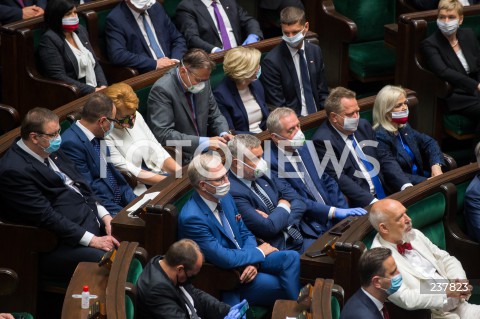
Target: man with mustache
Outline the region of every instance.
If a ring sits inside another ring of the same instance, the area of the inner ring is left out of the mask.
[[[409,310],[420,309],[430,309],[432,313],[432,318],[478,318],[480,306],[471,304],[466,301],[471,294],[472,288],[467,279],[461,263],[447,252],[439,248],[434,244],[419,230],[413,229],[410,217],[407,214],[407,210],[400,202],[390,199],[384,199],[373,204],[370,212],[369,219],[372,225],[378,232],[371,247],[383,247],[392,249],[392,255],[403,278],[403,283],[399,290],[389,296],[389,300],[401,307]]]

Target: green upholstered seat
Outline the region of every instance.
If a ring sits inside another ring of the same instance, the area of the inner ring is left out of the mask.
[[[268,315],[270,314],[270,310],[269,309],[265,307],[255,306],[251,306],[248,310],[246,314],[247,319],[264,319],[269,318]]]
[[[107,9],[109,10],[105,10],[97,11],[96,14],[97,14],[98,40],[99,48],[106,58],[107,56],[106,44],[105,31],[106,19],[111,10],[112,9]]]
[[[373,110],[371,109],[368,110],[360,111],[360,118],[367,120],[369,123],[373,125]]]
[[[332,319],[339,319],[341,311],[340,304],[336,297],[332,296],[331,301],[331,307]]]
[[[135,313],[134,303],[128,295],[125,295],[125,307],[126,319],[134,319],[135,317],[134,313]]]
[[[221,64],[216,64],[216,67],[212,70],[210,78],[210,84],[212,88],[212,90],[216,88],[221,81],[223,80],[224,76],[223,63],[219,63]]]
[[[132,262],[131,262],[127,276],[127,282],[129,282],[135,285],[143,270],[143,266],[140,261],[136,258],[133,258]]]
[[[184,205],[185,205],[192,195],[194,191],[193,188],[191,190],[187,191],[185,195],[178,199],[174,202],[174,205],[177,209],[178,213],[180,213]]]
[[[149,94],[152,87],[153,86],[147,86],[135,91],[136,94],[139,100],[139,104],[138,111],[144,118],[146,117],[147,107],[147,103]]]
[[[457,191],[457,204],[456,221],[461,230],[465,233],[467,233],[465,220],[464,215],[464,199],[466,191],[471,181],[469,181],[456,185]]]
[[[181,1],[182,0],[164,0],[163,2],[163,6],[168,16],[172,19],[174,18],[176,10],[176,8]]]
[[[349,67],[351,72],[362,78],[385,76],[391,75],[395,67],[396,54],[394,48],[386,47],[383,40],[379,40],[377,41],[350,44],[349,49]]]
[[[443,123],[444,129],[449,130],[460,136],[468,134],[473,134],[477,123],[474,120],[462,115],[456,114],[446,114],[443,119]]]
[[[32,315],[29,313],[23,313],[25,312],[20,313],[16,312],[18,313],[12,313],[12,315],[13,315],[15,319],[21,319],[19,318],[26,319],[34,319],[33,315]]]

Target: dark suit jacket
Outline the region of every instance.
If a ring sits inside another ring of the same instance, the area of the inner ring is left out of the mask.
[[[384,319],[382,313],[378,309],[372,300],[360,289],[354,294],[350,297],[341,312],[340,319],[355,319],[359,318],[372,319]]]
[[[235,129],[237,134],[250,134],[249,129],[249,121],[247,112],[237,89],[235,82],[227,77],[226,76],[214,91],[214,95],[220,110],[226,119],[230,128]],[[249,88],[256,101],[259,105],[263,116],[260,126],[261,130],[266,130],[266,121],[269,114],[268,108],[265,102],[265,95],[263,87],[259,80],[252,82],[249,86]]]
[[[236,206],[249,230],[258,238],[262,239],[280,250],[291,249],[287,243],[283,232],[291,225],[299,226],[301,220],[305,211],[305,205],[300,199],[290,199],[291,209],[290,213],[285,209],[277,206],[279,199],[293,198],[297,196],[294,191],[273,176],[271,180],[265,176],[256,180],[256,183],[265,191],[275,208],[270,214],[268,208],[260,198],[236,176],[230,170],[229,175],[231,186],[230,194],[234,197]],[[264,218],[256,212],[257,209],[269,215],[269,218]]]
[[[465,194],[464,206],[465,206],[464,210],[465,222],[466,222],[468,235],[475,241],[480,243],[480,177],[478,174],[471,182],[468,187]]]
[[[113,190],[107,178],[102,178],[100,175],[101,166],[99,157],[96,153],[91,142],[80,128],[75,123],[62,134],[62,148],[75,164],[78,170],[88,182],[92,188],[102,204],[109,212],[113,216],[117,213],[133,200],[136,196],[121,174],[116,169],[111,162],[107,163],[118,185],[122,196],[119,206],[114,201],[114,195]],[[107,158],[109,155],[109,150],[107,146]]]
[[[22,7],[18,1],[19,0],[0,0],[0,24],[6,24],[21,20],[23,19]],[[45,9],[48,0],[24,0],[23,2],[26,7],[30,6],[35,5]]]
[[[114,64],[136,68],[142,73],[156,69],[156,59],[154,59],[139,27],[134,17],[126,3],[123,1],[109,13],[106,20],[105,33],[109,60]],[[161,4],[156,3],[147,11],[154,27],[157,38],[165,56],[174,59],[181,60],[184,54],[187,50],[185,40],[167,15]]]
[[[411,150],[414,155],[414,161],[409,155],[396,135],[386,130],[380,125],[375,130],[376,137],[379,143],[378,148],[386,152],[390,152],[393,157],[397,160],[405,175],[410,181],[414,185],[426,180],[430,175],[424,173],[424,164],[427,164],[429,168],[436,163],[444,165],[443,155],[437,142],[431,137],[415,130],[408,124],[399,129],[399,133]],[[412,175],[412,168],[414,162],[417,167],[417,175]]]
[[[328,221],[328,214],[331,207],[349,208],[345,197],[340,190],[337,181],[332,177],[323,171],[319,161],[315,163],[318,159],[313,143],[307,140],[307,144],[300,148],[298,151],[309,174],[323,199],[325,204],[317,202],[313,194],[310,193],[301,178],[297,177],[289,177],[284,179],[301,197],[307,208],[307,213],[304,220],[313,229],[313,233],[318,237],[331,227],[331,222]],[[272,173],[280,179],[286,173],[296,173],[293,166],[286,157],[285,167],[279,167],[279,148],[272,142],[270,162]]]
[[[190,319],[184,299],[184,295],[179,288],[176,287],[160,266],[159,261],[163,258],[160,256],[156,256],[146,265],[137,282],[137,307],[138,313],[137,318],[142,319]],[[230,306],[219,301],[210,295],[196,288],[192,284],[183,286],[193,299],[193,305],[196,310],[199,317],[206,319],[223,319],[229,311]]]
[[[42,36],[38,48],[38,66],[44,76],[65,82],[77,86],[80,90],[82,95],[95,92],[95,87],[90,86],[78,80],[78,62],[72,50],[66,42],[64,37],[49,29]],[[88,34],[86,30],[83,26],[79,25],[77,30],[75,31],[85,47],[92,53],[96,61],[94,69],[97,82],[97,86],[108,85],[102,69],[96,58],[93,50],[89,42]]]
[[[480,79],[480,45],[472,29],[466,28],[460,28],[457,32],[457,37],[463,53],[470,68],[470,74],[467,74],[456,54],[446,38],[439,30],[426,39],[421,44],[421,48],[426,59],[428,68],[434,73],[442,79],[450,83],[454,88],[453,93],[447,99],[448,110],[461,112],[463,108],[472,107],[480,107],[480,93],[477,89]]]
[[[299,116],[301,109],[301,92],[300,85],[292,56],[286,44],[283,40],[282,42],[269,52],[262,62],[262,74],[260,78],[263,84],[266,94],[266,98],[267,104],[277,107],[285,106],[294,109]],[[305,53],[310,77],[310,81],[315,102],[318,110],[324,109],[324,102],[328,94],[327,82],[324,73],[324,63],[320,47],[305,41]]]
[[[369,191],[369,186],[366,179],[354,176],[356,171],[361,171],[354,157],[350,152],[343,139],[327,119],[318,129],[315,133],[312,139],[315,145],[320,160],[328,160],[326,171],[329,175],[338,179],[340,188],[347,197],[352,207],[363,207],[368,205],[374,198]],[[379,178],[385,191],[386,195],[400,191],[403,185],[409,183],[408,178],[403,174],[402,170],[396,160],[389,154],[379,148],[368,145],[364,146],[366,141],[376,142],[375,134],[369,122],[361,118],[357,130],[354,134],[366,157],[376,161],[380,166]],[[341,171],[340,176],[337,176],[332,160],[339,162],[344,151],[349,153],[344,165],[340,167]],[[327,149],[326,144],[327,140],[332,146]]]
[[[188,48],[201,48],[210,54],[214,47],[222,48],[223,45],[214,21],[208,11],[207,7],[200,0],[183,0],[178,5],[176,9],[176,14],[175,23],[177,27],[186,39]],[[231,24],[236,41],[240,47],[249,34],[255,34],[262,40],[263,34],[257,21],[247,13],[244,9],[239,6],[235,0],[220,0]]]
[[[11,147],[0,160],[0,198],[3,206],[0,212],[0,219],[9,222],[40,227],[51,231],[57,235],[62,243],[72,247],[77,245],[87,230],[97,236],[101,233],[98,222],[103,223],[97,217],[96,199],[91,189],[75,168],[73,164],[62,151],[52,153],[50,157],[61,171],[67,175],[75,182],[75,186],[81,191],[83,197],[69,187],[65,185],[63,181],[53,170],[24,151],[14,142]]]

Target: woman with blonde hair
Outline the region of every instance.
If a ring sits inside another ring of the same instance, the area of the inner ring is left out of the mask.
[[[374,103],[373,112],[373,127],[375,131],[378,142],[378,147],[380,151],[390,153],[397,161],[405,174],[414,185],[426,180],[429,176],[433,177],[442,174],[442,167],[444,164],[443,155],[436,141],[431,137],[415,130],[407,123],[409,112],[407,96],[405,90],[397,86],[386,85],[377,95]],[[429,170],[424,172],[424,163],[428,163]]]
[[[105,90],[105,94],[112,99],[116,107],[116,114],[115,119],[111,119],[115,122],[114,128],[109,135],[105,138],[110,149],[110,159],[117,169],[129,172],[135,176],[139,182],[134,191],[138,196],[146,190],[146,185],[152,185],[157,183],[166,177],[164,173],[172,174],[181,168],[156,139],[147,125],[141,114],[137,111],[139,100],[132,88],[128,84],[122,83],[117,83],[110,86]]]
[[[230,129],[234,129],[238,134],[259,133],[266,129],[266,120],[269,114],[265,99],[264,89],[260,81],[257,81],[260,76],[261,72],[260,62],[261,54],[259,50],[253,48],[243,47],[238,47],[227,51],[225,55],[223,64],[225,76],[222,81],[214,91],[214,96],[221,111],[228,123]]]

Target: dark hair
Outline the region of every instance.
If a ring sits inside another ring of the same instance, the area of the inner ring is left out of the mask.
[[[109,97],[102,93],[94,93],[89,97],[80,114],[82,119],[87,122],[92,123],[104,116],[112,118],[113,102]]]
[[[164,257],[164,261],[170,266],[173,267],[179,265],[184,265],[185,270],[191,270],[194,266],[198,259],[199,255],[201,252],[199,247],[193,240],[187,239],[183,239],[176,242],[169,247]]]
[[[21,137],[23,140],[27,140],[31,132],[37,132],[44,133],[44,124],[48,122],[52,122],[54,121],[58,122],[59,118],[54,112],[45,108],[36,107],[36,108],[30,110],[27,114],[22,122],[21,127]]]
[[[194,48],[187,51],[183,57],[182,62],[185,67],[193,69],[199,69],[206,68],[212,71],[215,67],[215,64],[204,50],[198,48]]]
[[[46,26],[54,31],[59,34],[63,35],[62,23],[62,19],[66,13],[75,7],[74,1],[70,0],[48,0],[47,3],[44,14],[44,19]]]
[[[302,25],[305,25],[306,21],[305,11],[300,8],[292,6],[283,9],[280,13],[280,23],[282,24],[289,25],[293,25],[298,23]]]
[[[361,257],[359,261],[358,267],[360,276],[360,283],[362,287],[369,287],[372,277],[377,275],[380,276],[385,276],[385,269],[383,263],[386,259],[392,255],[392,253],[390,249],[382,247],[376,247],[378,248],[373,248],[365,252]]]

